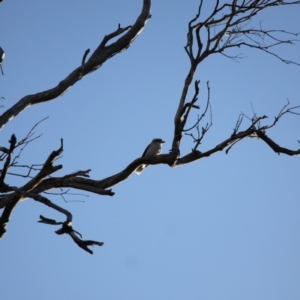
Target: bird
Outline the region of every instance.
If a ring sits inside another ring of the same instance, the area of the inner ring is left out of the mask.
[[[152,157],[160,154],[162,149],[162,144],[166,142],[159,138],[154,138],[151,143],[147,146],[143,154],[142,153],[142,157]],[[140,175],[144,168],[145,168],[149,165],[145,164],[143,164],[136,168],[135,172],[139,175]]]

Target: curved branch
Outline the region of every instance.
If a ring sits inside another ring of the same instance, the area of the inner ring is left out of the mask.
[[[279,154],[282,153],[291,156],[300,154],[300,149],[296,150],[291,150],[280,146],[267,136],[265,134],[263,131],[258,130],[254,133],[256,133],[258,137],[262,139],[273,151]]]
[[[107,60],[117,54],[127,49],[130,45],[143,29],[150,16],[151,0],[144,0],[142,10],[134,25],[123,28],[119,26],[117,30],[111,34],[104,37],[103,40],[88,60],[87,62],[77,68],[72,72],[55,87],[51,89],[32,95],[25,96],[9,109],[0,116],[0,130],[11,119],[19,114],[27,107],[37,104],[52,100],[62,95],[69,88],[76,83],[82,78],[90,73],[95,71]],[[125,32],[128,31],[115,42],[107,46],[106,45],[109,40]]]
[[[76,231],[72,228],[72,221],[73,217],[70,212],[53,203],[47,198],[43,196],[37,194],[31,193],[26,192],[16,188],[15,192],[25,197],[31,198],[52,208],[66,215],[66,222],[57,222],[54,220],[50,219],[40,216],[40,223],[48,224],[53,225],[63,225],[60,229],[56,231],[56,234],[62,235],[63,234],[69,234],[75,243],[81,248],[91,254],[94,253],[87,247],[95,245],[101,246],[105,243],[91,240],[83,240],[76,235],[77,234],[82,237],[80,233]]]

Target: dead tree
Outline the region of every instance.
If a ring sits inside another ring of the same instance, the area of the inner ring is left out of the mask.
[[[238,50],[244,47],[264,52],[275,57],[284,63],[300,65],[299,63],[280,56],[275,51],[278,45],[296,43],[298,34],[279,29],[265,29],[260,25],[254,26],[250,23],[255,16],[265,9],[279,9],[283,6],[299,5],[300,1],[262,0],[233,0],[229,3],[222,4],[217,0],[214,7],[209,15],[202,17],[202,8],[204,0],[200,0],[197,14],[188,24],[187,41],[184,48],[189,58],[190,67],[184,83],[174,120],[174,133],[170,153],[160,155],[140,157],[129,163],[127,167],[118,173],[103,179],[89,179],[89,170],[82,170],[56,178],[54,173],[63,167],[54,163],[63,151],[63,139],[59,148],[51,153],[42,165],[27,165],[28,173],[24,175],[10,172],[17,164],[17,159],[27,144],[37,138],[32,135],[32,131],[24,138],[18,141],[16,135],[12,134],[8,144],[0,148],[3,165],[0,178],[0,208],[3,209],[0,219],[0,237],[4,236],[12,212],[19,202],[29,198],[44,204],[66,216],[66,221],[60,222],[41,216],[39,222],[51,225],[61,225],[56,234],[69,234],[78,246],[92,254],[88,246],[95,245],[102,246],[102,242],[83,240],[80,234],[72,228],[72,213],[53,203],[46,192],[53,189],[75,189],[100,195],[113,196],[112,186],[125,180],[142,164],[150,165],[165,164],[174,167],[193,162],[221,151],[228,151],[237,143],[248,137],[255,137],[261,140],[276,153],[281,153],[293,156],[300,154],[300,149],[293,150],[282,147],[267,135],[267,131],[276,125],[282,117],[291,114],[299,114],[298,106],[292,107],[285,105],[272,122],[266,123],[267,116],[253,116],[246,128],[241,129],[244,115],[240,115],[231,134],[212,148],[204,152],[199,151],[200,146],[212,125],[210,103],[210,88],[207,82],[207,98],[204,107],[192,126],[187,127],[187,122],[193,110],[201,110],[197,103],[200,92],[200,82],[196,79],[192,85],[199,64],[212,55],[219,54],[235,60],[242,58],[239,53],[233,56],[228,52],[229,48]],[[73,71],[54,88],[32,95],[25,96],[0,116],[0,129],[27,107],[55,99],[85,76],[98,69],[106,61],[122,51],[126,50],[143,29],[150,16],[151,0],[144,0],[142,11],[133,26],[124,27],[120,26],[113,32],[105,36],[98,47],[88,59],[89,49],[85,51],[80,66]],[[23,186],[17,187],[7,182],[7,174],[29,178]],[[193,147],[189,153],[181,153],[180,148],[181,141],[185,136],[192,139]],[[186,99],[190,88],[194,88],[194,96],[190,99]],[[204,124],[204,118],[207,114],[211,121]],[[112,39],[117,37],[117,41],[109,43]]]

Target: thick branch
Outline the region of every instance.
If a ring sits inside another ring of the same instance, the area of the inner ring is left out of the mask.
[[[72,72],[55,87],[46,91],[24,97],[13,106],[0,116],[0,129],[11,119],[23,111],[26,107],[52,100],[60,96],[83,77],[88,74],[98,69],[104,62],[118,53],[126,50],[143,29],[147,21],[150,17],[151,0],[144,0],[142,11],[133,26],[124,28],[124,29],[119,26],[115,32],[105,37],[98,47],[91,56],[86,63],[80,66]],[[110,39],[123,33],[127,31],[124,35],[120,37],[117,41],[107,46],[105,46]]]
[[[39,193],[55,188],[72,188],[93,193],[101,195],[105,195],[112,196],[115,194],[110,190],[112,189],[105,189],[110,186],[105,187],[97,180],[88,179],[75,176],[70,178],[67,174],[67,176],[61,177],[53,177],[43,180],[32,192]]]
[[[281,153],[292,156],[295,155],[299,155],[300,153],[300,149],[296,150],[291,150],[280,146],[267,136],[261,131],[256,131],[257,136],[263,140],[270,148],[274,150],[274,152],[278,153],[279,154]]]
[[[10,147],[8,150],[8,155],[7,155],[5,163],[3,168],[1,172],[0,179],[0,191],[6,191],[7,187],[7,186],[4,182],[4,180],[9,168],[11,159],[11,155],[13,151],[15,148],[17,141],[16,137],[13,133],[9,142],[10,143]]]
[[[192,65],[186,78],[179,103],[176,114],[175,113],[174,124],[174,136],[172,144],[172,151],[173,155],[179,155],[180,151],[180,142],[183,135],[183,128],[182,126],[184,107],[189,87],[193,79],[196,69],[196,65]]]

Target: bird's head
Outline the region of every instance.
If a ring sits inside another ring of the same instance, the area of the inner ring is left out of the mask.
[[[166,142],[161,139],[159,138],[154,138],[152,142],[159,143],[164,143]]]

